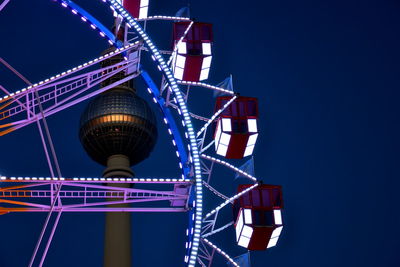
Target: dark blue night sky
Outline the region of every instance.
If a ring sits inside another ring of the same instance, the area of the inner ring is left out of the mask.
[[[209,83],[216,84],[232,74],[235,91],[247,96],[258,97],[260,105],[260,135],[255,152],[255,173],[265,183],[283,185],[285,206],[284,215],[285,227],[277,246],[267,251],[252,253],[252,267],[279,266],[334,267],[339,266],[400,267],[400,222],[398,192],[400,187],[399,162],[399,145],[400,26],[400,3],[394,0],[368,1],[220,1],[191,1],[191,15],[199,21],[214,23],[213,63]],[[0,55],[34,83],[99,56],[108,44],[85,24],[51,0],[20,1],[12,0],[0,14]],[[134,266],[183,266],[186,219],[185,214],[133,214]],[[63,214],[47,259],[45,266],[102,266],[104,214]],[[78,134],[79,117],[87,102],[48,118],[64,176],[96,177],[101,174],[103,167],[89,160],[79,143]],[[0,139],[0,173],[9,176],[47,176],[48,171],[36,127],[32,125]],[[46,214],[9,214],[0,216],[0,267],[14,267],[27,266]],[[164,161],[174,153],[164,127],[159,123],[160,137],[152,158],[134,168],[139,177],[172,176],[177,173],[176,161]],[[99,0],[82,0],[77,2],[108,26],[112,25],[111,11]],[[173,15],[181,7],[187,5],[187,0],[161,1],[150,1],[150,15]],[[160,48],[169,49],[171,24],[149,23],[149,31]],[[234,173],[220,169],[214,181],[227,194],[234,193],[237,184],[246,180],[233,181]],[[234,245],[233,229],[215,237],[213,241],[235,256],[245,252]],[[22,89],[25,85],[0,65],[0,84],[12,91]],[[210,117],[213,104],[212,94],[191,104],[192,109]],[[229,208],[223,215],[221,225],[232,219]],[[222,257],[216,257],[216,266],[226,266]],[[211,208],[206,201],[206,211]]]

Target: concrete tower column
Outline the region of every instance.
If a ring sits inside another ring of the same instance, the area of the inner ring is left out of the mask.
[[[128,212],[111,212],[106,213],[105,232],[104,263],[104,267],[132,267],[131,258],[131,214]],[[129,159],[127,156],[120,154],[109,156],[107,163],[107,167],[103,173],[103,177],[108,178],[118,177],[121,178],[131,178],[135,175],[130,167]],[[108,186],[129,188],[129,184],[122,184],[110,183]],[[129,204],[119,204],[111,206],[115,207],[129,207]],[[114,201],[117,199],[110,199],[110,201]]]

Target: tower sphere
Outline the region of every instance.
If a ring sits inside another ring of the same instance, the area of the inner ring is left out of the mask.
[[[136,164],[147,158],[153,149],[157,138],[157,132],[155,115],[145,100],[136,95],[134,90],[125,86],[117,86],[93,99],[87,106],[80,120],[80,128],[79,135],[81,143],[88,154],[93,160],[105,166],[107,165],[107,161],[110,156],[120,154],[128,156],[131,166]]]

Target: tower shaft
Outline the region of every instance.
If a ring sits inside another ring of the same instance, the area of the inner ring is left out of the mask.
[[[131,214],[128,212],[111,212],[106,213],[105,228],[104,259],[104,267],[132,267],[131,252]],[[121,154],[110,156],[107,161],[107,167],[103,173],[103,177],[108,178],[120,177],[121,178],[132,178],[134,175],[130,167],[129,158]],[[111,183],[107,186],[128,188],[130,184],[115,184]],[[115,207],[129,207],[129,204],[119,204],[111,206]],[[114,201],[117,199],[110,199],[110,201]]]

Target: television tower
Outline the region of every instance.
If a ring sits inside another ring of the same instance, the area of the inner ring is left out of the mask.
[[[130,178],[135,175],[131,167],[147,158],[153,149],[157,138],[157,132],[155,115],[145,100],[138,96],[132,80],[130,80],[106,91],[90,101],[81,117],[79,136],[81,142],[89,157],[106,168],[103,172],[103,178]],[[131,267],[131,213],[113,212],[106,213],[104,257],[104,267]],[[101,88],[127,77],[123,71],[102,82]],[[102,62],[102,67],[111,66],[124,59],[120,54]],[[128,184],[111,184],[107,186],[122,187],[129,187]],[[103,52],[105,55],[116,48],[111,47]],[[112,207],[123,207],[130,204],[119,204]]]

